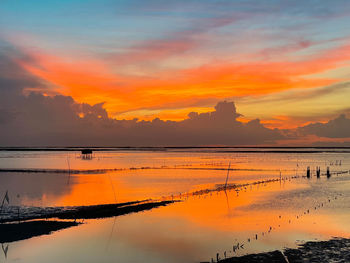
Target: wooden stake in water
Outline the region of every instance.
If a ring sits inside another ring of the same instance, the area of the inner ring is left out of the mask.
[[[327,168],[327,172],[326,175],[327,173],[327,178],[330,178],[331,176],[330,170],[328,166]]]
[[[230,168],[230,161],[229,164],[227,174],[225,185],[225,190],[227,186],[228,179]]]
[[[316,168],[317,178],[320,178],[320,171],[321,173],[320,167],[318,167]]]
[[[70,166],[69,157],[67,156],[68,171],[69,174],[67,184],[68,186],[70,182],[71,169]]]
[[[311,176],[310,172],[310,168],[308,165],[307,170],[307,178],[310,178]]]
[[[2,249],[5,256],[5,259],[7,259],[7,255],[9,246],[8,243],[6,247],[4,247],[4,244],[0,244],[2,245]]]

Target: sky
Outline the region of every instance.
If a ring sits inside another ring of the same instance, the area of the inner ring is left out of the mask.
[[[189,144],[203,145],[252,144],[303,144],[307,143],[348,144],[350,136],[346,131],[338,132],[339,127],[348,128],[350,112],[350,2],[346,0],[324,1],[310,0],[306,1],[242,0],[221,1],[209,0],[186,1],[88,0],[54,0],[48,1],[0,0],[0,93],[1,97],[0,116],[4,143],[10,145],[32,145],[42,144],[53,145],[71,142],[102,144],[133,144],[136,139],[129,134],[135,131],[135,126],[141,126],[140,133],[148,125],[157,130],[168,133],[175,125],[179,141],[173,142],[170,135],[158,140],[151,140],[151,130],[138,144],[174,145]],[[196,143],[190,135],[196,124],[196,117],[200,119],[200,127],[211,127],[212,122],[221,124],[228,137],[212,133],[204,134]],[[84,141],[77,134],[83,122],[94,122],[94,128]],[[250,134],[261,137],[258,141],[242,136],[249,133],[247,129],[260,128]],[[14,138],[15,128],[26,134],[22,141]],[[70,116],[61,133],[55,125],[64,119]],[[218,121],[219,116],[230,116],[228,124]],[[56,141],[48,135],[54,133],[62,137],[62,141]],[[114,134],[118,134],[123,138],[123,143],[112,139]],[[219,105],[226,105],[226,111],[216,111]],[[36,131],[38,125],[47,127],[40,132]],[[106,125],[112,125],[114,133],[107,130]],[[103,134],[105,140],[98,140],[98,134]],[[213,136],[220,136],[227,140],[216,140]],[[164,126],[155,128],[157,122]]]

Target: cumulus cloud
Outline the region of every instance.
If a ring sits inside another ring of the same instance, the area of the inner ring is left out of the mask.
[[[244,124],[236,119],[241,115],[237,111],[234,103],[224,101],[218,103],[212,112],[202,113],[191,112],[184,121],[164,121],[157,118],[151,121],[125,120],[117,120],[109,117],[103,103],[92,105],[84,103],[77,103],[72,97],[60,95],[50,96],[35,92],[24,93],[23,91],[29,88],[36,90],[47,90],[46,84],[34,76],[29,74],[16,63],[16,56],[20,55],[12,50],[0,53],[0,100],[1,104],[0,111],[0,142],[2,146],[162,146],[215,145],[245,145],[269,143],[282,138],[280,131],[266,128],[257,119]]]
[[[16,118],[8,117],[8,121],[1,126],[1,133],[0,144],[10,146],[177,146],[200,145],[246,145],[266,143],[270,143],[282,137],[278,130],[272,130],[264,127],[259,120],[254,120],[247,123],[238,122],[236,118],[240,115],[236,112],[234,102],[219,102],[213,112],[203,113],[190,113],[188,118],[182,121],[164,121],[157,118],[151,121],[125,120],[110,119],[102,104],[90,105],[77,103],[70,97],[58,95],[51,97],[36,93],[32,93],[27,96],[22,95],[17,101],[22,101],[17,107]]]
[[[72,97],[60,95],[48,96],[38,92],[23,92],[30,90],[50,91],[50,85],[21,68],[17,61],[28,59],[16,49],[1,46],[0,58],[0,145],[5,146],[192,146],[215,145],[274,145],[277,141],[289,139],[288,132],[267,128],[257,119],[244,123],[238,119],[241,115],[232,101],[220,101],[211,112],[200,113],[192,112],[183,121],[164,121],[157,118],[150,121],[136,120],[119,120],[111,118],[104,107],[104,102],[93,105],[76,102]],[[312,134],[322,137],[337,138],[349,137],[350,120],[343,115],[325,124],[315,123],[299,128],[298,132],[305,135]]]
[[[316,135],[321,137],[336,138],[349,138],[350,136],[350,119],[345,116],[345,114],[341,114],[336,118],[331,120],[326,123],[321,123],[319,122],[310,124],[299,128],[299,131],[303,134],[307,134]]]

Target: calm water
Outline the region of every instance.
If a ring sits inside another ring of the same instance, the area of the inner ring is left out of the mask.
[[[303,240],[327,239],[333,236],[350,237],[349,213],[350,209],[350,174],[333,175],[329,180],[324,177],[288,179],[295,175],[305,175],[307,165],[313,169],[320,165],[322,174],[328,165],[332,172],[350,170],[350,154],[342,151],[310,153],[307,148],[304,153],[293,153],[287,148],[285,153],[267,152],[233,152],[228,149],[212,149],[175,149],[164,151],[96,151],[91,160],[83,160],[79,152],[65,151],[58,152],[24,151],[0,152],[0,169],[40,169],[46,172],[0,172],[0,193],[1,197],[8,189],[11,205],[32,206],[66,206],[100,204],[148,199],[177,198],[182,202],[144,212],[119,217],[96,220],[85,220],[84,224],[47,235],[10,243],[7,255],[1,254],[0,261],[15,262],[190,262],[209,261],[219,253],[220,257],[231,256],[295,246]],[[248,186],[237,191],[220,191],[197,196],[187,195],[195,190],[214,189],[216,185],[225,183],[229,162],[232,169],[229,174],[229,183],[244,183],[283,177],[287,179],[275,182]],[[81,171],[77,174],[63,172],[48,172],[56,169]],[[238,242],[241,249],[232,249]],[[96,173],[90,171],[97,169],[102,172]],[[113,171],[105,169],[118,169]]]

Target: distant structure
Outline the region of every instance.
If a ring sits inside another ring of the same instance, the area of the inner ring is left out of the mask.
[[[91,149],[84,149],[81,151],[82,157],[82,159],[87,160],[91,160],[92,158],[93,150]]]

